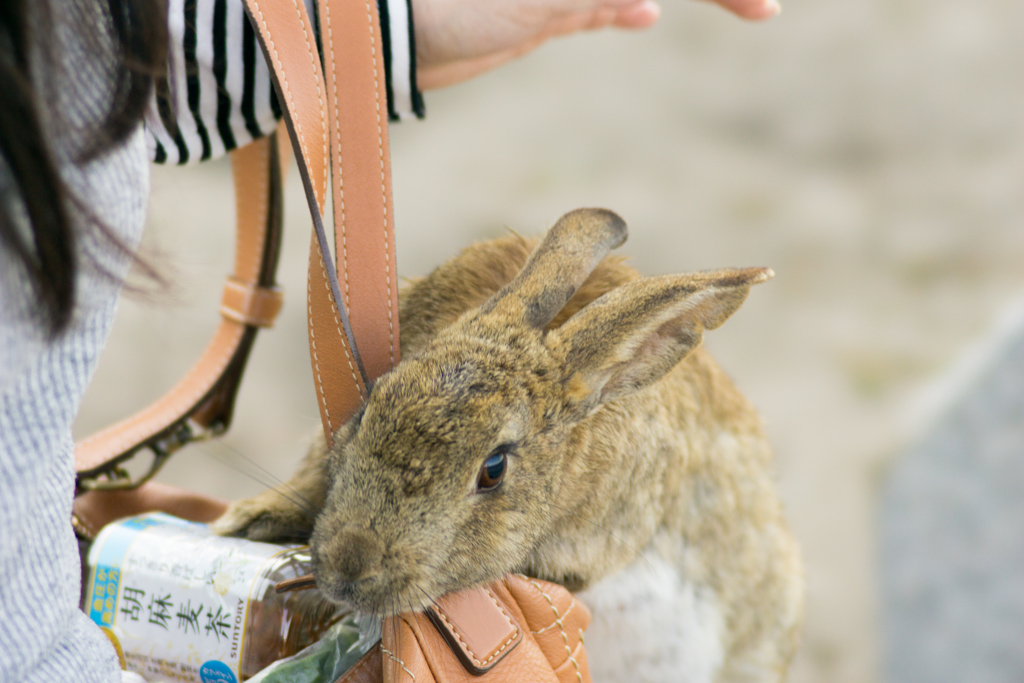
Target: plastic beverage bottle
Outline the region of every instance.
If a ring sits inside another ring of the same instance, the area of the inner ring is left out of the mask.
[[[202,524],[192,523],[161,513],[151,513],[111,523],[100,532],[88,553],[88,578],[83,595],[83,609],[104,631],[116,648],[123,668],[138,673],[150,682],[235,683],[248,679],[274,661],[293,655],[317,640],[323,632],[351,612],[347,607],[328,602],[316,589],[277,594],[274,584],[311,573],[311,559],[307,548],[275,545],[215,536]]]

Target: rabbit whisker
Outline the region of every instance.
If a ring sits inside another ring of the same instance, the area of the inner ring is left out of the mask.
[[[421,593],[422,593],[429,603],[436,609],[440,610],[441,608],[438,602],[433,598],[418,584],[413,584],[416,589]],[[455,625],[458,626],[458,624]]]
[[[227,453],[216,453],[200,445],[199,450],[207,455],[262,485],[272,489],[306,512],[312,517],[316,517],[319,511],[316,507],[297,491],[271,472],[228,444],[220,441],[211,441],[208,443],[221,449]],[[226,455],[234,455],[235,460]],[[246,465],[240,464],[238,460]]]

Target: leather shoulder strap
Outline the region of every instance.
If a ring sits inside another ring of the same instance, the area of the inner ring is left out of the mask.
[[[314,231],[310,252],[307,296],[310,355],[316,391],[327,443],[367,396],[372,382],[399,361],[399,337],[390,172],[382,43],[375,1],[360,0],[318,0],[324,69],[320,65],[309,19],[302,3],[270,0],[244,0],[268,59],[287,123],[310,208]],[[331,231],[324,229],[328,185],[332,202]]]
[[[287,159],[275,142],[276,134],[235,151],[232,155],[236,200],[236,254],[233,274],[227,278],[220,309],[222,319],[211,341],[196,363],[180,382],[156,402],[134,415],[77,443],[75,450],[75,464],[79,490],[128,488],[137,486],[153,475],[171,453],[192,440],[225,431],[230,423],[236,394],[249,353],[259,328],[271,326],[281,306],[282,296],[275,283],[281,233],[282,159]],[[139,479],[132,479],[117,466],[143,448],[153,450],[154,459],[150,470]]]
[[[367,375],[371,382],[395,366],[399,359],[398,297],[387,110],[381,30],[376,2],[341,0],[318,0],[325,76],[329,100],[333,206],[335,233],[334,256],[341,279],[342,304],[347,309]]]

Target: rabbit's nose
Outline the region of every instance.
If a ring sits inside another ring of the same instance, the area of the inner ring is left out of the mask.
[[[335,536],[325,550],[330,564],[343,581],[351,583],[372,576],[380,571],[382,555],[379,543],[374,536],[364,530],[344,530]]]

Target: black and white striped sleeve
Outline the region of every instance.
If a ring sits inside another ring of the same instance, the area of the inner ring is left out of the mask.
[[[282,112],[254,30],[245,14],[242,0],[168,0],[168,78],[158,82],[145,118],[150,158],[156,163],[185,164],[218,157],[274,130]],[[424,116],[423,99],[416,86],[415,57],[411,5],[411,0],[377,0],[382,30],[389,118],[393,120]],[[315,21],[315,0],[304,0],[308,11]]]

